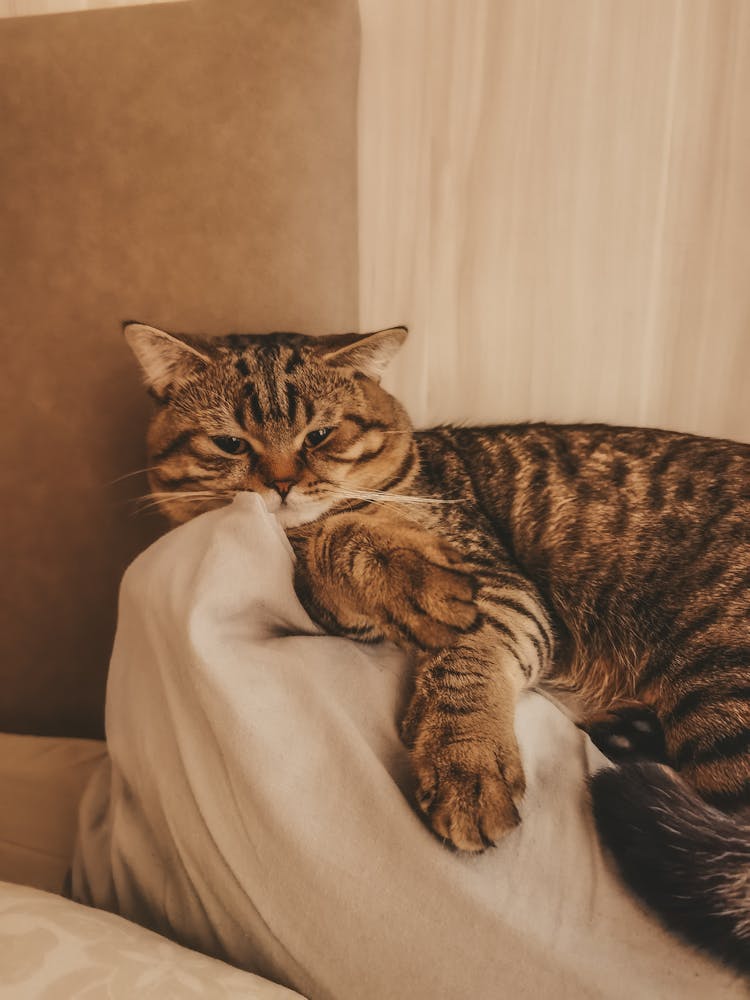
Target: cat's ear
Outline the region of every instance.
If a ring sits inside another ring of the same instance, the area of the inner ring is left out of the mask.
[[[135,322],[124,322],[123,331],[126,340],[142,369],[146,383],[158,395],[164,393],[169,387],[195,370],[199,366],[209,362],[210,358],[196,347],[173,335],[150,326]]]
[[[331,364],[352,367],[378,382],[386,367],[406,339],[408,332],[406,327],[400,326],[367,334],[335,336],[324,338],[323,358]]]

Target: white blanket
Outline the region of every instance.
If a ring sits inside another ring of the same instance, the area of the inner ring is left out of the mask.
[[[168,534],[138,558],[124,577],[107,700],[107,734],[111,761],[98,772],[83,801],[73,897],[123,914],[193,947],[293,987],[315,1000],[465,998],[725,998],[746,996],[740,980],[673,940],[622,888],[600,853],[587,806],[584,778],[603,758],[552,704],[534,693],[521,701],[517,726],[529,781],[521,826],[495,849],[477,858],[450,853],[430,834],[411,807],[408,768],[396,726],[408,687],[408,667],[402,654],[390,645],[368,647],[318,633],[292,590],[292,550],[258,497],[241,494],[230,507],[200,517]]]

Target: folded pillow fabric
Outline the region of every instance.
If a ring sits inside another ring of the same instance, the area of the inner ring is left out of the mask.
[[[119,1000],[179,998],[183,1000],[205,998],[213,1000],[292,1000],[299,995],[282,987],[182,947],[117,916],[88,908],[53,894],[27,887],[0,882],[0,1000],[68,1000],[85,997],[89,1000]]]
[[[107,699],[108,761],[98,770],[83,799],[73,879],[73,897],[131,918],[192,947],[293,987],[312,999],[533,998],[741,997],[746,990],[738,978],[678,943],[624,890],[600,853],[586,798],[585,779],[604,759],[554,705],[536,693],[522,698],[516,723],[528,781],[521,826],[489,853],[471,857],[449,852],[431,835],[412,808],[408,762],[396,729],[408,695],[409,665],[405,655],[389,644],[368,646],[321,634],[300,605],[293,590],[293,555],[284,534],[257,496],[244,493],[230,506],[198,518],[165,535],[136,560],[124,576]]]

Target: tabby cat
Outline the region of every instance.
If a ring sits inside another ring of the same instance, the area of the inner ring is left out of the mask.
[[[206,341],[132,323],[124,328],[157,405],[148,436],[151,493],[174,525],[227,502],[239,491],[257,491],[285,529],[296,553],[296,588],[306,609],[326,630],[368,642],[386,637],[415,654],[414,694],[401,727],[417,781],[419,806],[437,835],[460,851],[480,852],[518,825],[524,777],[514,731],[514,707],[520,691],[536,684],[575,700],[584,718],[631,700],[653,709],[661,724],[669,770],[648,763],[605,772],[593,782],[594,807],[602,833],[630,881],[679,930],[745,968],[750,967],[750,829],[740,826],[750,801],[750,446],[664,431],[594,425],[446,426],[415,432],[402,405],[378,384],[384,368],[406,337],[406,329],[314,338],[297,334],[237,335]]]

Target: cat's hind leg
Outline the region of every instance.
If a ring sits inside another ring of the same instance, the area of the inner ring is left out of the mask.
[[[656,712],[641,702],[625,699],[589,717],[578,725],[586,733],[598,749],[614,762],[621,763],[648,760],[665,763],[667,759],[664,733]]]
[[[711,804],[730,812],[750,810],[750,630],[732,625],[721,637],[704,637],[702,642],[685,643],[683,649],[669,657],[666,666],[657,677],[651,669],[651,689],[647,693],[657,712],[663,729],[667,762]]]

